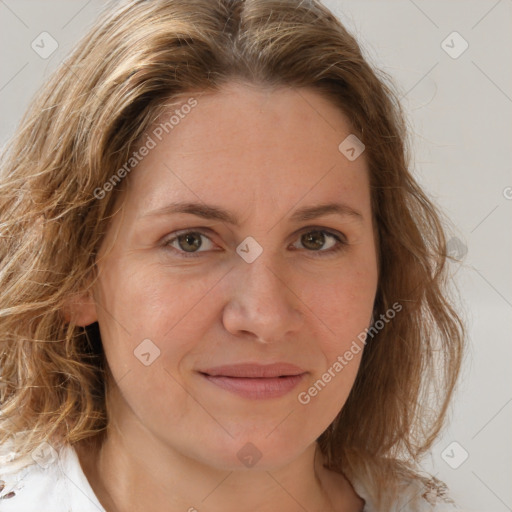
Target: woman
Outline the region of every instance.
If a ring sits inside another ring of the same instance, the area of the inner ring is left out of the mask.
[[[50,511],[205,510],[417,511],[453,509],[444,484],[420,472],[420,461],[440,432],[457,378],[463,351],[463,326],[446,298],[445,239],[439,214],[409,172],[405,124],[395,93],[364,59],[355,40],[325,7],[316,1],[250,0],[130,0],[112,4],[37,96],[3,156],[1,190],[2,253],[1,294],[1,439],[0,502],[3,510]]]

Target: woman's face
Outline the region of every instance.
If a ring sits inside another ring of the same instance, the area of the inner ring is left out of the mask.
[[[354,381],[362,353],[353,348],[361,332],[369,325],[378,279],[368,177],[364,154],[351,161],[337,148],[352,131],[342,113],[318,93],[304,89],[274,91],[232,83],[216,94],[194,96],[198,105],[183,109],[170,130],[147,130],[154,144],[143,138],[149,149],[131,174],[124,205],[114,218],[101,248],[90,322],[98,320],[105,353],[119,393],[111,415],[131,422],[170,449],[212,466],[229,469],[246,467],[275,468],[295,459],[322,434],[343,407]],[[274,373],[258,373],[260,365],[289,364],[271,369]]]

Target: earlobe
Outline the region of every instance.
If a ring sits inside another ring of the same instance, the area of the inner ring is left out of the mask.
[[[78,326],[84,327],[97,321],[96,305],[92,293],[89,291],[81,294],[70,296],[66,301],[62,311],[64,318],[68,323],[72,322]]]

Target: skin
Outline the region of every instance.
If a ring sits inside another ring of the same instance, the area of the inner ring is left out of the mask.
[[[127,191],[103,241],[98,258],[98,278],[90,296],[83,296],[70,307],[73,320],[83,326],[98,320],[106,356],[113,377],[107,399],[111,422],[105,443],[97,450],[77,448],[82,467],[100,501],[109,512],[178,510],[187,511],[360,511],[364,504],[343,475],[324,469],[316,440],[340,412],[354,383],[362,352],[358,353],[306,406],[298,402],[298,394],[312,386],[370,323],[378,276],[374,226],[372,220],[367,166],[363,155],[350,162],[337,148],[351,131],[347,118],[324,97],[309,89],[267,89],[234,81],[215,94],[196,95],[199,104],[157,144],[129,176]],[[279,361],[296,364],[308,373],[298,387],[283,397],[260,400],[243,398],[207,382],[196,370],[226,364],[245,362],[271,363]],[[238,226],[189,214],[159,215],[149,214],[173,202],[185,200],[212,204],[232,212],[239,220]],[[311,220],[291,221],[291,216],[298,208],[341,201],[361,216],[328,214]],[[181,230],[202,231],[197,257],[186,257],[187,242],[169,241]],[[133,354],[143,339],[151,339],[161,354],[147,367]],[[315,229],[330,230],[347,241],[338,252],[328,252],[337,243],[329,234],[312,249],[305,236]],[[264,250],[254,262],[246,263],[235,250],[250,235]],[[262,454],[258,462],[250,468],[241,463],[236,453],[249,442]]]

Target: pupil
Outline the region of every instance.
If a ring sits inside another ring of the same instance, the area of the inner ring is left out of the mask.
[[[320,249],[325,242],[325,237],[323,233],[321,232],[311,232],[313,233],[309,233],[304,236],[305,242],[302,243],[306,246],[312,242],[312,247],[310,246],[313,250],[317,250]]]

